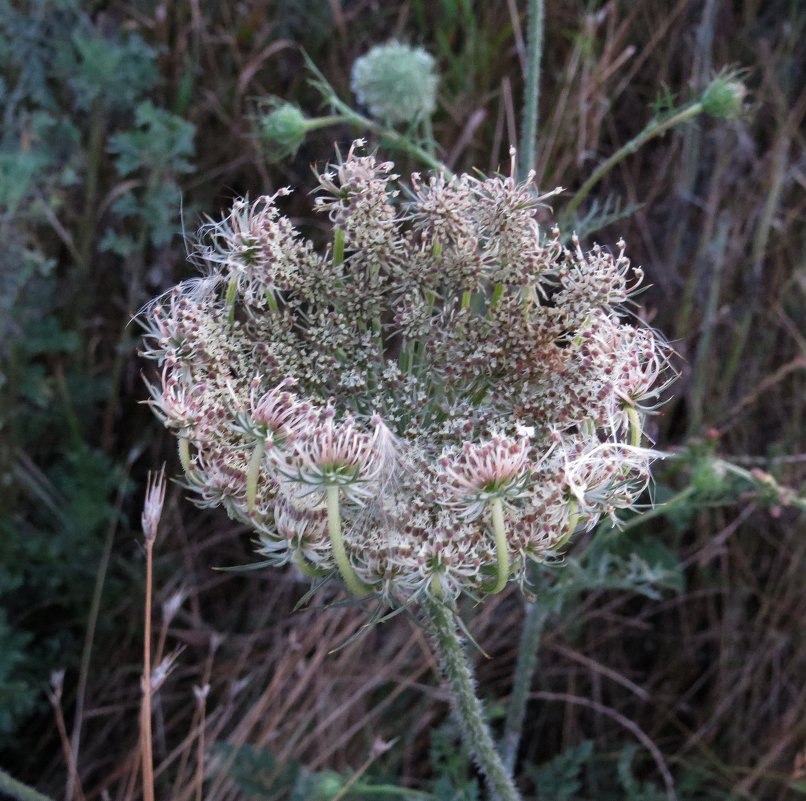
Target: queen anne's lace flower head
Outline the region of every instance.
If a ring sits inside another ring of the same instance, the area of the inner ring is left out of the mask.
[[[333,229],[329,246],[319,251],[278,211],[281,194],[238,203],[221,222],[205,225],[196,254],[204,276],[175,288],[146,311],[146,352],[161,368],[149,387],[153,411],[178,438],[187,483],[204,506],[220,506],[258,532],[261,553],[275,565],[291,563],[310,576],[327,576],[337,571],[354,593],[376,592],[397,603],[420,592],[440,597],[498,592],[511,580],[523,580],[527,562],[557,557],[573,532],[633,504],[648,480],[650,452],[641,447],[643,418],[656,404],[665,379],[666,351],[655,334],[639,323],[623,321],[620,310],[640,283],[641,271],[631,268],[621,242],[615,255],[598,245],[586,253],[574,237],[566,248],[558,230],[540,231],[534,215],[541,199],[509,177],[412,176],[410,188],[399,191],[392,163],[380,163],[354,146],[344,162],[321,174],[316,208],[329,216]]]

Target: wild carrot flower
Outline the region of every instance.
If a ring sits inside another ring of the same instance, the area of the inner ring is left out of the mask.
[[[203,275],[174,289],[145,311],[146,355],[158,363],[160,377],[149,386],[154,413],[178,436],[186,482],[204,505],[219,505],[257,532],[265,558],[319,576],[338,571],[353,593],[379,593],[395,603],[422,592],[437,597],[498,592],[511,580],[522,581],[528,561],[557,558],[573,532],[633,503],[648,480],[651,452],[641,447],[643,422],[663,388],[667,351],[657,335],[620,311],[642,280],[619,242],[615,255],[600,245],[586,252],[574,236],[566,247],[556,227],[544,232],[535,219],[541,198],[511,177],[412,176],[408,189],[400,184],[391,164],[362,154],[358,142],[343,161],[320,174],[316,206],[333,224],[328,246],[317,249],[277,208],[285,191],[250,202],[240,200],[222,221],[207,223],[194,256]]]

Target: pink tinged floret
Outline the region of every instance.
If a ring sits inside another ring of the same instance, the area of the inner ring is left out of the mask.
[[[298,507],[282,493],[276,497],[274,504],[274,526],[276,534],[280,539],[274,541],[264,537],[261,541],[263,545],[262,552],[267,555],[278,554],[289,556],[291,551],[295,552],[317,567],[332,567],[332,561],[328,536],[327,513],[325,509],[307,509]]]
[[[298,433],[287,453],[270,453],[269,458],[274,468],[284,480],[306,485],[301,494],[322,495],[326,486],[340,486],[345,498],[361,506],[375,494],[388,466],[391,433],[380,418],[373,418],[375,424],[373,434],[361,430],[353,419],[348,417],[339,422],[335,422],[335,410],[330,406],[321,413],[320,418]]]
[[[327,541],[327,514],[325,509],[301,509],[295,506],[284,495],[278,495],[275,501],[274,510],[275,523],[278,535],[297,545],[305,543],[319,543]]]
[[[213,508],[230,499],[242,500],[245,493],[246,472],[235,469],[226,464],[222,456],[217,453],[209,454],[201,452],[194,456],[193,469],[188,476],[189,483],[198,491],[200,498],[195,501],[200,508]]]
[[[151,398],[149,404],[157,416],[166,427],[178,430],[182,435],[187,436],[189,431],[199,422],[203,415],[201,400],[203,396],[204,385],[188,385],[179,381],[175,374],[169,372],[166,366],[162,372],[159,386],[146,382]]]
[[[294,379],[286,378],[276,387],[257,398],[253,390],[250,401],[250,413],[252,422],[260,429],[269,444],[281,443],[293,440],[305,427],[310,421],[312,414],[312,407],[306,402],[301,401],[297,395],[286,390],[296,383]]]
[[[569,453],[565,455],[565,480],[568,488],[578,504],[579,511],[586,515],[595,516],[614,508],[630,508],[649,480],[649,464],[652,452],[639,448],[635,448],[612,442],[604,442],[585,449],[580,453]]]
[[[446,507],[456,509],[462,517],[472,519],[481,515],[487,502],[494,498],[515,498],[521,496],[528,477],[529,453],[529,441],[527,436],[513,438],[494,435],[491,439],[480,443],[465,442],[460,450],[444,452],[437,464],[437,478],[443,489],[442,503]]]
[[[442,511],[430,524],[415,553],[415,558],[418,571],[428,583],[433,592],[438,586],[437,592],[447,597],[453,597],[459,594],[464,586],[477,586],[482,581],[481,568],[492,559],[492,552],[485,538],[481,535],[477,524],[463,523],[457,525],[449,512]]]

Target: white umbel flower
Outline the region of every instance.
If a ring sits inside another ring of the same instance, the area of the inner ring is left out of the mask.
[[[144,355],[157,362],[159,373],[149,388],[153,411],[178,438],[186,482],[204,506],[220,506],[258,533],[266,560],[318,576],[337,572],[353,594],[379,593],[395,604],[422,592],[443,598],[466,591],[478,597],[523,579],[528,561],[557,558],[576,529],[591,529],[601,517],[632,505],[648,482],[652,452],[643,447],[643,425],[666,382],[667,350],[659,336],[620,310],[642,280],[620,242],[615,256],[600,246],[585,252],[575,237],[566,248],[556,227],[544,232],[535,219],[540,197],[510,176],[412,176],[410,190],[402,191],[393,165],[363,154],[357,142],[341,163],[321,173],[316,207],[332,224],[331,245],[317,251],[277,209],[274,196],[241,202],[219,223],[209,223],[196,253],[205,277],[177,287],[146,310]]]

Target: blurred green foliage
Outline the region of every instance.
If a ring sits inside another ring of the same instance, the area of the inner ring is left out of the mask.
[[[175,177],[192,170],[195,126],[155,103],[159,88],[158,50],[111,19],[93,23],[82,2],[37,0],[23,5],[0,1],[0,106],[4,111],[0,139],[0,236],[4,241],[0,287],[0,481],[4,511],[0,521],[0,655],[0,735],[9,737],[38,703],[42,705],[49,672],[77,665],[104,540],[111,527],[121,523],[116,498],[125,489],[123,467],[104,449],[100,434],[116,390],[114,370],[100,368],[91,353],[100,334],[90,317],[100,287],[120,295],[122,279],[132,306],[142,301],[142,273],[148,248],[163,246],[179,227],[180,192]],[[109,276],[103,249],[130,259],[128,274]],[[119,598],[127,579],[119,574],[106,581],[106,591]],[[101,620],[100,631],[109,631],[110,622]]]
[[[114,133],[109,139],[108,152],[113,156],[116,173],[123,178],[139,177],[139,187],[122,195],[114,202],[112,209],[117,217],[143,233],[151,244],[158,247],[166,244],[177,231],[177,211],[181,206],[181,195],[174,176],[191,172],[193,168],[190,158],[194,155],[194,126],[171,112],[156,107],[147,99],[136,106],[134,129]],[[130,257],[143,247],[131,234],[125,235],[110,227],[100,246],[124,257]]]

